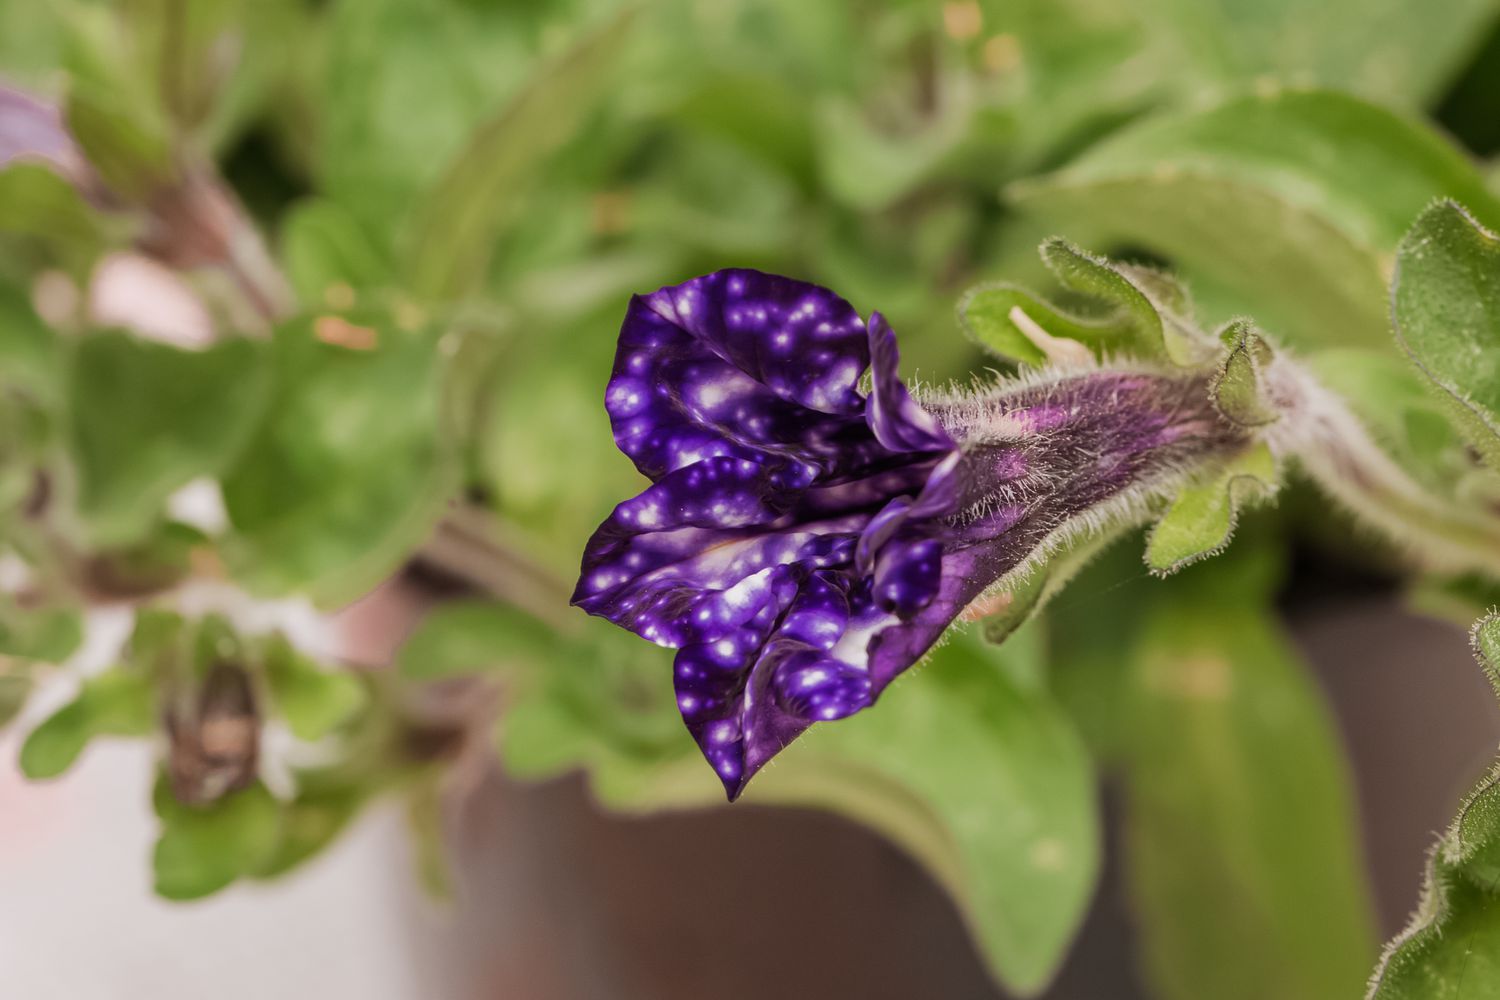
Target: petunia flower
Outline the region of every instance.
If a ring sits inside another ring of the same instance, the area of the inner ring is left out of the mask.
[[[878,312],[865,322],[848,302],[822,287],[750,270],[725,270],[631,299],[605,399],[616,442],[652,485],[619,505],[588,541],[573,603],[653,642],[678,649],[673,670],[678,707],[692,735],[733,800],[766,762],[815,722],[841,719],[870,706],[893,680],[918,661],[972,602],[1117,510],[1142,507],[1183,470],[1243,445],[1245,433],[1214,410],[1204,374],[1142,366],[1081,366],[1001,384],[982,392],[937,394],[920,404],[899,378],[896,336]]]

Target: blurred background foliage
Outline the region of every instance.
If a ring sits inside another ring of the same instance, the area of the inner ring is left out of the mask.
[[[7,555],[0,638],[0,713],[13,716],[81,642],[86,606],[122,602],[139,609],[131,643],[26,738],[20,766],[37,779],[61,773],[95,735],[156,736],[164,745],[155,876],[162,895],[186,899],[288,870],[323,847],[374,794],[398,793],[410,807],[430,884],[442,889],[442,806],[492,744],[511,773],[537,779],[585,766],[601,802],[626,811],[713,804],[720,792],[675,719],[666,654],[565,608],[583,540],[638,478],[613,445],[600,398],[627,296],[724,266],[753,266],[819,282],[890,318],[923,380],[962,378],[988,364],[961,334],[953,303],[975,282],[1007,279],[1049,288],[1034,248],[1048,234],[1179,270],[1208,321],[1249,313],[1326,375],[1420,483],[1488,503],[1497,489],[1397,355],[1385,291],[1401,235],[1433,197],[1454,197],[1490,227],[1499,225],[1500,35],[1493,1],[961,0],[949,3],[779,0],[0,0],[0,533]],[[1377,955],[1346,766],[1326,705],[1279,626],[1273,605],[1294,539],[1370,573],[1403,574],[1396,554],[1355,535],[1298,487],[1226,556],[1166,584],[1145,579],[1134,542],[1111,548],[1048,614],[997,649],[971,637],[947,645],[874,711],[812,733],[752,787],[749,800],[838,809],[904,845],[952,892],[998,982],[1025,996],[1051,980],[1088,904],[1099,871],[1101,775],[1123,788],[1126,860],[1150,986],[1163,999],[1356,996]],[[303,650],[246,617],[244,597],[204,599],[190,581],[227,581],[266,602],[303,596],[332,611],[403,571],[468,594],[428,615],[390,669]],[[1468,622],[1493,592],[1485,579],[1412,578],[1426,602]],[[107,274],[145,274],[146,318],[111,306]],[[223,516],[190,514],[183,488],[217,481]],[[294,747],[276,759],[260,744],[266,726],[288,730]]]

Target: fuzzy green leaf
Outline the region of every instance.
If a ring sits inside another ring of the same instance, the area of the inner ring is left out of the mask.
[[[1486,998],[1500,995],[1500,838],[1500,765],[1496,765],[1465,799],[1454,822],[1431,852],[1422,900],[1408,927],[1389,944],[1370,983],[1369,1000],[1430,1000],[1442,997]],[[1500,695],[1500,615],[1492,612],[1476,623],[1470,635],[1477,658]]]
[[[1223,550],[1230,540],[1240,513],[1245,505],[1274,491],[1278,480],[1275,460],[1269,448],[1263,444],[1257,444],[1229,461],[1206,480],[1183,487],[1149,535],[1145,555],[1146,565],[1157,575],[1167,575]]]
[[[1248,321],[1236,319],[1220,334],[1220,338],[1229,348],[1210,386],[1213,401],[1221,414],[1236,425],[1246,428],[1260,427],[1275,421],[1280,414],[1268,398],[1262,383],[1261,370],[1271,361],[1272,353],[1269,346]]]
[[[1417,221],[1399,246],[1391,294],[1393,316],[1398,339],[1419,371],[1442,394],[1457,429],[1480,451],[1492,468],[1500,469],[1500,237],[1480,224],[1467,210],[1452,201],[1434,204]]]
[[[416,682],[432,681],[450,677],[492,672],[514,675],[516,671],[544,667],[559,652],[560,642],[554,631],[530,616],[505,605],[475,602],[444,605],[426,616],[417,630],[404,644],[397,659],[397,669],[404,679]]]

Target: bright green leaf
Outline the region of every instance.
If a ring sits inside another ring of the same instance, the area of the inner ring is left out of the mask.
[[[1275,490],[1278,480],[1275,460],[1267,445],[1257,444],[1229,461],[1205,480],[1183,487],[1148,536],[1145,558],[1147,565],[1155,574],[1166,575],[1222,551],[1231,538],[1241,509],[1248,503]]]
[[[256,874],[277,848],[282,822],[282,807],[260,782],[224,797],[205,809],[193,808],[177,803],[161,780],[153,798],[163,828],[154,849],[155,892],[165,899],[181,901],[198,899],[221,890],[239,878]]]
[[[287,275],[304,306],[312,309],[326,304],[332,289],[335,296],[345,288],[349,293],[388,285],[391,281],[391,266],[375,243],[366,235],[357,219],[340,205],[329,200],[313,200],[300,204],[289,213],[282,224],[281,246]]]
[[[77,610],[70,608],[43,608],[31,609],[18,606],[9,595],[0,595],[0,656],[54,663],[61,662],[74,652],[82,640],[82,616]]]
[[[350,719],[365,704],[365,689],[359,678],[346,671],[326,670],[300,653],[279,635],[267,646],[264,663],[265,676],[276,711],[286,722],[293,735],[301,740],[317,741]]]
[[[58,776],[70,767],[91,739],[97,736],[141,736],[152,732],[156,721],[155,693],[148,677],[119,668],[86,680],[76,698],[34,729],[22,745],[19,762],[22,772],[31,779],[44,779]]]

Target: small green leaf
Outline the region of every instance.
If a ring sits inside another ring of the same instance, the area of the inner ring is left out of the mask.
[[[1262,382],[1261,371],[1272,359],[1271,348],[1248,320],[1233,320],[1219,336],[1229,349],[1210,385],[1210,393],[1219,412],[1234,424],[1246,428],[1260,427],[1273,422],[1279,417],[1279,412],[1268,397]]]
[[[1229,542],[1241,511],[1246,504],[1264,497],[1275,490],[1278,480],[1275,459],[1266,444],[1256,444],[1229,461],[1206,480],[1184,486],[1149,534],[1145,556],[1147,566],[1157,575],[1168,575],[1193,563],[1221,552]]]
[[[148,678],[136,673],[116,669],[86,680],[76,698],[34,729],[22,745],[19,762],[22,772],[31,780],[57,777],[71,766],[92,738],[99,736],[141,736],[152,732],[156,721],[155,691]]]
[[[162,827],[153,855],[156,894],[166,899],[180,901],[198,899],[220,891],[239,878],[253,875],[262,869],[277,848],[281,832],[282,806],[260,782],[220,799],[208,808],[198,809],[179,804],[171,795],[164,781],[159,781],[153,799]]]
[[[1021,287],[1001,282],[992,282],[973,287],[958,301],[957,312],[960,327],[970,340],[989,353],[1003,359],[1039,366],[1046,362],[1046,356],[1014,321],[1014,311],[1018,310],[1051,335],[1091,343],[1122,339],[1130,328],[1109,317],[1098,320],[1075,316],[1043,300]]]
[[[478,127],[442,177],[417,206],[405,244],[403,272],[415,293],[430,299],[460,298],[481,282],[499,228],[551,155],[575,135],[612,80],[610,68],[628,36],[635,9],[628,7],[577,41],[569,50],[534,73],[525,87],[492,118]]]
[[[508,675],[545,668],[557,656],[561,643],[554,631],[530,616],[506,605],[474,602],[445,605],[429,614],[403,646],[397,658],[397,670],[403,678],[416,683],[502,670]]]
[[[167,495],[196,477],[216,475],[233,461],[250,436],[266,404],[268,385],[265,353],[255,341],[231,340],[197,352],[146,341],[122,332],[102,332],[85,337],[76,345],[68,386],[72,409],[71,438],[78,473],[78,507],[97,545],[122,545],[140,540],[160,516]]]
[[[1191,365],[1203,360],[1208,349],[1206,340],[1182,317],[1172,312],[1169,306],[1183,304],[1180,289],[1155,272],[1137,271],[1088,253],[1060,239],[1049,239],[1041,245],[1041,254],[1046,265],[1068,289],[1112,304],[1118,311],[1118,317],[1132,328],[1136,349],[1163,356],[1177,365]],[[1165,290],[1171,296],[1162,302],[1152,297]]]
[[[42,608],[32,609],[19,607],[9,595],[0,595],[0,656],[51,663],[58,663],[68,658],[82,642],[82,617],[78,611],[70,608]]]
[[[353,598],[387,575],[431,529],[453,489],[457,471],[455,435],[445,433],[440,399],[448,369],[431,329],[405,330],[383,314],[368,311],[295,319],[277,328],[271,348],[274,384],[267,417],[222,480],[232,531],[220,545],[231,572],[240,583],[259,592],[305,592],[328,604]]]
[[[266,647],[264,664],[265,676],[276,712],[285,720],[292,734],[300,740],[318,741],[346,722],[366,703],[365,689],[358,677],[348,672],[326,670],[297,651],[284,638],[277,636]]]
[[[1442,201],[1426,210],[1401,242],[1391,291],[1392,313],[1398,339],[1419,371],[1442,394],[1457,429],[1478,449],[1492,468],[1500,469],[1500,236],[1480,225],[1468,211],[1452,201]]]
[[[1161,585],[1131,659],[1132,696],[1122,710],[1129,720],[1125,766],[1126,862],[1142,936],[1147,977],[1162,1000],[1317,999],[1356,995],[1374,951],[1370,903],[1363,877],[1350,782],[1334,726],[1313,680],[1245,584],[1241,567],[1219,560]]]

